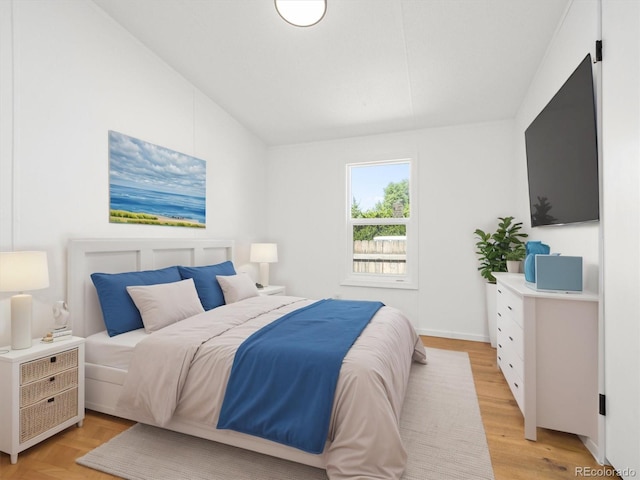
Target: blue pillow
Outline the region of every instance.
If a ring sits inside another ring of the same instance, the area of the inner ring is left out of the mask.
[[[103,315],[104,322],[110,337],[136,329],[143,328],[142,318],[135,304],[126,290],[127,286],[149,285],[175,282],[181,280],[180,274],[176,266],[172,266],[163,269],[113,274],[103,273],[92,273],[91,277],[97,292]]]
[[[219,264],[197,267],[189,267],[179,266],[178,269],[183,280],[193,278],[197,292],[203,307],[205,311],[212,309],[225,304],[224,295],[215,275],[220,275],[227,276],[236,274],[232,261],[227,261]]]

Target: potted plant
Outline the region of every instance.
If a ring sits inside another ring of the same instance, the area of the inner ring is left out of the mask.
[[[487,316],[491,346],[496,347],[496,292],[494,272],[507,272],[507,254],[514,255],[525,248],[523,239],[529,236],[525,233],[521,233],[522,223],[513,221],[515,217],[499,217],[498,229],[493,233],[487,233],[480,229],[476,229],[474,233],[478,240],[476,244],[476,253],[480,262],[478,269],[482,277],[487,280],[486,294]]]
[[[499,217],[498,229],[493,233],[487,233],[480,229],[476,229],[474,233],[477,237],[476,250],[480,263],[478,269],[483,277],[491,283],[495,284],[496,280],[492,272],[507,272],[507,255],[516,250],[522,248],[523,255],[520,259],[524,258],[524,252],[525,244],[522,239],[527,238],[527,234],[520,231],[522,228],[522,222],[513,222],[514,217],[510,216],[508,217]]]
[[[521,261],[525,258],[526,254],[526,249],[524,244],[517,244],[511,251],[507,252],[505,256],[506,260],[507,267],[507,271],[511,273],[519,273],[520,271]]]

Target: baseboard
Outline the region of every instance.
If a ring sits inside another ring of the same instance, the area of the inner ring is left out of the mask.
[[[601,465],[607,464],[606,459],[601,456],[600,448],[598,446],[595,442],[591,437],[584,436],[582,435],[578,435],[579,438],[597,462]]]
[[[489,337],[484,335],[479,335],[448,331],[444,331],[427,329],[417,329],[418,334],[421,335],[438,337],[472,341],[480,342],[485,343],[490,343]]]

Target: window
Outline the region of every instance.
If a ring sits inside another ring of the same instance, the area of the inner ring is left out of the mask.
[[[417,271],[417,206],[412,178],[415,167],[411,158],[380,162],[356,163],[347,165],[347,279],[342,283],[349,285],[378,286],[401,288],[416,288]]]

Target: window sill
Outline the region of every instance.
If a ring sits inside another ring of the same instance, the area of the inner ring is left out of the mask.
[[[339,284],[342,286],[364,287],[375,288],[403,289],[407,290],[417,290],[419,286],[415,282],[395,280],[384,280],[362,279],[349,278],[344,280]]]

